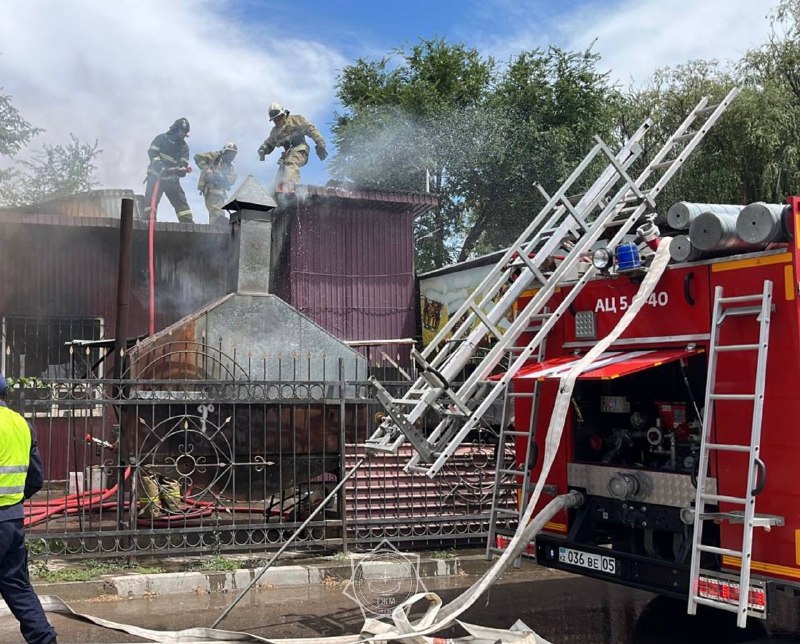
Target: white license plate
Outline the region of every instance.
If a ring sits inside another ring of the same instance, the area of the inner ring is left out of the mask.
[[[567,548],[559,547],[559,562],[574,566],[590,569],[612,575],[616,573],[616,560],[612,557],[589,553]]]

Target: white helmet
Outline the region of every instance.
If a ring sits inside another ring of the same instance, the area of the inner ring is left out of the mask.
[[[273,121],[279,116],[284,115],[288,115],[289,111],[283,108],[282,104],[276,103],[272,103],[268,109],[269,120]]]

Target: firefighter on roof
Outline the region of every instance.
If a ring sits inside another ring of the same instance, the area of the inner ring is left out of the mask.
[[[301,115],[292,115],[278,103],[272,103],[268,108],[269,120],[275,124],[268,137],[258,150],[259,160],[263,161],[276,147],[283,147],[284,151],[278,161],[279,169],[276,184],[284,183],[293,184],[299,183],[300,179],[299,169],[308,163],[309,155],[309,147],[306,141],[306,137],[310,137],[316,144],[316,152],[320,160],[324,161],[327,157],[326,145],[324,139],[316,127]]]
[[[161,195],[165,194],[172,205],[180,222],[193,223],[193,217],[184,192],[178,180],[192,171],[189,165],[189,149],[185,140],[189,133],[190,127],[187,118],[179,118],[172,124],[167,132],[160,134],[154,138],[148,150],[150,161],[147,171],[145,198],[145,218],[149,219],[151,209],[157,208]]]
[[[209,224],[225,224],[228,220],[222,210],[227,192],[236,180],[236,173],[232,163],[239,150],[234,142],[229,142],[219,151],[213,151],[196,154],[194,160],[201,172],[198,182],[198,190],[204,197],[209,216]]]
[[[19,623],[21,633],[26,642],[38,644],[55,644],[56,632],[48,621],[29,578],[27,552],[25,545],[23,499],[28,499],[43,487],[43,470],[37,444],[32,435],[32,429],[21,415],[6,406],[8,383],[0,373],[0,594]]]

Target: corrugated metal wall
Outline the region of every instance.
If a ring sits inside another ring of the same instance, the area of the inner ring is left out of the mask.
[[[375,203],[349,199],[311,197],[297,203],[290,213],[292,217],[287,241],[285,271],[282,277],[282,293],[290,303],[323,327],[344,340],[373,340],[412,338],[416,335],[413,239],[413,214],[409,212],[388,212]],[[395,359],[399,351],[403,363],[407,363],[408,347],[402,348],[397,344],[369,350],[370,357],[378,362],[381,348]]]
[[[114,333],[119,236],[118,220],[88,219],[48,217],[48,223],[26,223],[23,216],[16,222],[5,220],[0,228],[0,252],[4,259],[4,273],[0,290],[0,316],[48,318],[69,317],[98,317],[104,319],[107,338]],[[180,225],[158,224],[155,240],[156,266],[156,328],[162,328],[224,293],[227,285],[226,264],[228,237],[226,231],[196,233],[174,229]],[[147,230],[137,222],[133,238],[133,264],[130,332],[132,336],[146,332],[148,316]]]

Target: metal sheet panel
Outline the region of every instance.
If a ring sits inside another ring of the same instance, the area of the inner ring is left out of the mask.
[[[340,338],[355,341],[386,339],[413,338],[415,334],[415,295],[413,241],[413,213],[384,210],[373,202],[315,198],[296,203],[286,214],[292,217],[285,249],[286,260],[281,291],[289,302],[324,328]],[[374,361],[379,361],[382,351],[396,359],[399,346],[389,344],[362,350]],[[402,362],[407,363],[407,349],[400,354]]]

